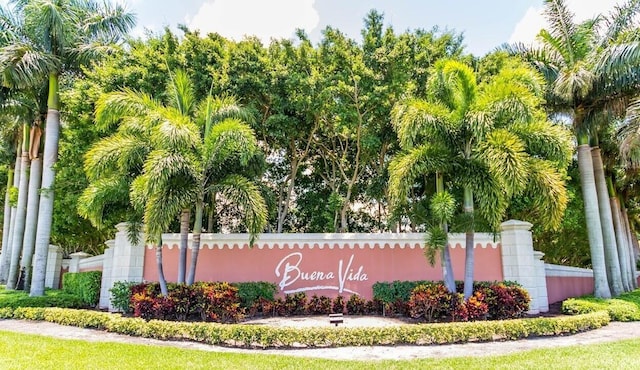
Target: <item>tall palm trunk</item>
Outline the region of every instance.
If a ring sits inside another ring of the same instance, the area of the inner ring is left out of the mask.
[[[30,296],[40,296],[44,295],[44,287],[48,250],[52,224],[54,193],[55,171],[55,165],[57,161],[60,129],[60,121],[58,89],[58,75],[54,73],[49,76],[49,91],[48,108],[45,129],[45,144],[43,156],[43,161],[42,180],[38,213],[38,221],[36,235],[36,242],[33,273],[30,292]]]
[[[599,298],[611,298],[611,293],[608,282],[607,277],[602,231],[597,200],[597,192],[595,183],[594,170],[590,147],[588,143],[588,139],[579,136],[578,157],[578,162],[581,186],[583,193],[586,223],[594,278],[594,295]]]
[[[626,237],[626,233],[625,229],[622,225],[621,219],[621,215],[618,198],[612,193],[610,201],[618,250],[618,254],[621,272],[623,286],[625,291],[629,291],[633,290],[631,280],[631,273],[629,263],[628,247]]]
[[[155,250],[156,259],[156,263],[158,274],[158,279],[162,296],[168,296],[168,290],[166,281],[163,269],[162,247],[162,240],[159,236],[156,241]]]
[[[25,225],[26,213],[28,194],[28,188],[30,167],[29,152],[29,124],[23,124],[23,139],[21,161],[21,170],[19,182],[18,197],[16,216],[12,239],[11,253],[11,257],[9,269],[9,274],[7,280],[7,289],[16,289],[19,273],[19,263],[22,251]]]
[[[180,220],[180,234],[179,257],[178,273],[177,282],[180,283],[185,283],[186,269],[187,256],[188,240],[189,233],[190,209],[183,209]]]
[[[193,232],[193,236],[191,258],[189,270],[186,283],[189,285],[193,284],[195,280],[197,262],[199,254],[202,228],[202,220],[203,216],[204,200],[200,199],[197,203],[195,209],[195,216]]]
[[[6,253],[10,248],[8,247],[10,231],[11,215],[11,203],[10,194],[13,183],[14,170],[10,169],[8,172],[8,177],[6,189],[4,209],[3,229],[3,233],[2,248],[0,251],[0,276],[2,276],[3,272],[6,268],[2,262]]]
[[[624,292],[624,288],[621,275],[620,261],[619,259],[610,201],[610,197],[607,188],[600,148],[596,146],[591,149],[594,176],[596,188],[598,206],[604,245],[605,261],[609,285],[613,295],[617,296]]]
[[[637,290],[638,286],[636,267],[637,267],[636,262],[635,245],[634,241],[637,242],[637,240],[634,236],[635,234],[631,227],[629,220],[627,211],[623,200],[621,200],[620,203],[622,223],[626,230],[626,234],[628,243],[629,262],[628,260],[632,280],[631,281],[633,288]]]
[[[31,162],[31,171],[29,185],[29,195],[27,205],[27,211],[25,229],[23,244],[23,258],[21,262],[21,267],[23,267],[25,272],[24,284],[24,290],[29,291],[31,286],[32,266],[33,256],[35,245],[39,199],[38,189],[40,188],[42,172],[42,162],[40,158],[34,158]]]
[[[447,223],[443,223],[441,227],[447,236],[447,239],[441,253],[441,264],[443,276],[443,281],[447,289],[451,294],[456,292],[455,280],[453,275],[453,271],[452,264],[448,242],[448,227]],[[436,191],[439,193],[444,191],[444,184],[443,175],[439,172],[436,176]]]
[[[474,222],[472,221],[465,235],[465,264],[464,287],[463,293],[465,301],[473,294],[474,272],[474,260],[475,256],[474,249]],[[465,186],[464,191],[463,208],[463,212],[473,219],[474,208],[473,201],[473,191],[467,186]]]
[[[11,258],[11,252],[13,240],[13,233],[15,222],[16,212],[17,208],[12,204],[10,207],[9,228],[7,244],[3,246],[2,254],[0,264],[0,283],[6,283],[9,275],[9,269]],[[18,152],[14,168],[14,174],[12,184],[12,188],[17,188],[19,184],[19,180],[21,167],[21,163],[19,151]]]

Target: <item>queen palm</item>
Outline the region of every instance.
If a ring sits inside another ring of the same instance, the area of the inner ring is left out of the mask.
[[[580,24],[574,23],[574,16],[567,8],[564,0],[545,0],[545,14],[550,28],[541,30],[538,36],[541,45],[532,47],[517,45],[510,48],[523,56],[544,74],[548,86],[546,99],[548,108],[551,112],[565,114],[572,119],[573,129],[578,142],[578,159],[592,265],[594,273],[594,295],[604,299],[611,296],[611,290],[617,296],[623,289],[611,211],[596,132],[602,115],[617,116],[623,114],[627,98],[637,90],[640,80],[640,50],[634,28],[638,26],[634,22],[640,8],[640,0],[630,0],[615,9],[607,16],[601,16]]]
[[[100,185],[101,169],[111,166],[108,162],[125,162],[137,161],[143,163],[131,186],[131,200],[144,209],[144,220],[148,235],[156,238],[167,229],[171,221],[179,214],[183,215],[195,205],[195,218],[193,230],[192,258],[186,283],[190,284],[194,282],[205,199],[211,194],[217,192],[236,202],[244,211],[248,229],[253,238],[266,224],[266,208],[257,187],[242,174],[246,172],[245,167],[260,154],[253,131],[237,117],[247,117],[247,113],[231,98],[217,98],[209,96],[197,105],[193,95],[191,82],[184,72],[178,71],[171,79],[169,89],[170,104],[166,106],[141,93],[130,91],[118,92],[105,95],[97,102],[96,123],[104,124],[123,120],[123,124],[115,135],[96,144],[87,157],[87,173],[94,173],[92,185]],[[131,141],[129,125],[145,121],[145,135]],[[129,145],[138,146],[140,141],[146,144],[145,150],[134,150],[134,158],[121,150]],[[189,217],[181,217],[181,231],[189,230]],[[179,263],[179,271],[186,271],[186,253]],[[90,189],[83,198],[87,205],[93,203]],[[82,207],[90,210],[96,207]]]
[[[562,176],[558,168],[565,166],[569,158],[570,148],[566,133],[559,127],[549,123],[539,108],[542,101],[537,95],[542,82],[532,70],[512,64],[504,68],[487,83],[478,86],[474,72],[465,64],[450,59],[436,62],[428,83],[429,91],[426,99],[409,98],[395,106],[391,117],[403,150],[390,164],[390,194],[394,205],[406,200],[407,192],[416,180],[426,175],[442,175],[452,189],[459,189],[463,195],[463,212],[466,217],[466,254],[464,288],[465,299],[471,295],[473,287],[475,213],[496,229],[503,217],[511,197],[525,192],[536,199],[535,203],[550,226],[558,224],[567,202]]]
[[[0,67],[5,83],[19,87],[39,85],[43,76],[48,78],[48,109],[45,130],[45,141],[41,190],[37,230],[34,273],[31,288],[31,296],[40,296],[44,294],[44,279],[46,267],[46,261],[51,229],[54,197],[53,188],[55,173],[54,167],[57,157],[60,124],[58,87],[60,74],[69,70],[78,70],[78,66],[88,63],[109,50],[135,23],[135,17],[118,5],[113,6],[106,2],[100,3],[90,0],[12,0],[13,10],[7,11],[3,10],[2,35],[8,42],[0,51]]]

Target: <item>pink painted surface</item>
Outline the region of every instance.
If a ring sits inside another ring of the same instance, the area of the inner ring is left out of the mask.
[[[196,273],[196,281],[221,281],[234,282],[267,281],[272,282],[279,286],[281,293],[292,293],[296,291],[304,291],[310,296],[315,294],[333,297],[339,294],[346,295],[356,293],[368,299],[372,298],[372,285],[377,282],[400,280],[442,280],[442,274],[439,260],[433,268],[428,264],[422,249],[400,248],[398,244],[393,249],[388,246],[381,248],[327,248],[300,248],[296,245],[290,249],[286,244],[284,248],[262,249],[234,248],[212,249],[204,248],[200,251]],[[476,248],[475,261],[475,279],[490,281],[503,279],[501,256],[500,248]],[[177,273],[178,247],[163,249],[163,264],[165,275],[168,281],[176,281]],[[155,250],[146,248],[143,277],[145,281],[157,281],[157,271],[155,261]],[[464,271],[464,249],[454,247],[451,251],[454,269],[454,277],[458,280],[462,280]]]
[[[571,297],[577,297],[593,293],[594,289],[594,281],[593,277],[551,277],[547,276],[546,278],[548,299],[549,304],[555,303]]]

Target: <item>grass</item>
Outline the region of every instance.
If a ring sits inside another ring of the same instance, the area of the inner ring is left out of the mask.
[[[85,369],[182,369],[324,369],[425,369],[537,369],[543,367],[547,369],[607,369],[640,368],[640,357],[637,352],[640,347],[640,339],[621,341],[603,344],[528,351],[504,356],[454,358],[450,359],[425,359],[401,361],[340,361],[275,355],[253,354],[225,353],[157,346],[56,339],[37,335],[31,335],[0,331],[0,369],[44,368]]]

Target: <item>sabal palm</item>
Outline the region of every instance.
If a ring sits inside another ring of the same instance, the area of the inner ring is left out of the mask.
[[[44,295],[44,279],[46,267],[46,261],[52,222],[55,172],[54,167],[57,157],[60,124],[58,84],[62,73],[69,70],[78,70],[78,66],[88,63],[108,51],[135,23],[135,17],[118,5],[112,6],[107,2],[100,3],[90,0],[13,0],[11,11],[3,9],[0,16],[2,19],[0,32],[7,45],[0,50],[0,67],[4,83],[13,87],[38,86],[43,77],[48,78],[48,110],[45,129],[45,141],[40,202],[38,220],[34,271],[31,292],[32,297]]]
[[[556,168],[565,165],[569,158],[570,146],[566,133],[562,129],[547,122],[539,107],[542,100],[536,96],[541,82],[534,72],[525,68],[512,65],[503,69],[489,82],[478,86],[475,74],[468,66],[456,61],[444,60],[437,62],[428,83],[429,91],[427,99],[407,99],[394,107],[392,118],[403,152],[390,163],[390,193],[393,203],[397,204],[406,199],[408,191],[415,181],[429,174],[442,174],[451,186],[463,191],[463,211],[469,223],[466,228],[465,299],[472,294],[474,263],[474,213],[476,212],[495,229],[504,216],[510,197],[524,192],[536,198],[536,202],[549,224],[554,225],[559,222],[567,201],[562,175]]]
[[[179,71],[172,78],[169,90],[170,104],[166,106],[154,101],[151,97],[132,91],[107,94],[97,103],[96,122],[103,124],[124,120],[117,134],[96,144],[88,154],[87,167],[89,173],[108,165],[111,161],[128,163],[135,161],[144,164],[136,166],[140,171],[131,185],[132,201],[144,209],[144,219],[148,235],[157,236],[168,228],[171,221],[179,214],[195,205],[195,219],[193,233],[192,258],[187,283],[193,283],[197,261],[205,198],[213,192],[220,192],[243,208],[246,217],[247,227],[253,238],[266,224],[266,208],[257,187],[248,179],[242,176],[243,168],[259,154],[256,137],[250,127],[236,117],[247,117],[247,113],[231,98],[217,98],[209,96],[197,105],[193,96],[191,82],[186,74]],[[146,122],[144,137],[131,138],[129,125]],[[130,154],[121,151],[128,146],[135,148]]]
[[[622,289],[612,217],[602,165],[596,132],[602,116],[618,116],[623,114],[627,98],[637,90],[640,80],[640,46],[634,21],[640,9],[640,0],[631,0],[616,8],[609,14],[578,24],[574,20],[574,16],[567,8],[564,0],[545,0],[545,14],[550,28],[541,30],[538,36],[541,46],[528,47],[523,45],[515,45],[512,50],[522,55],[544,74],[548,86],[546,99],[548,107],[552,112],[569,114],[578,143],[578,160],[595,284],[594,290],[597,297],[606,298],[611,296],[610,284],[614,294],[620,293]],[[594,145],[593,154],[590,144]]]

